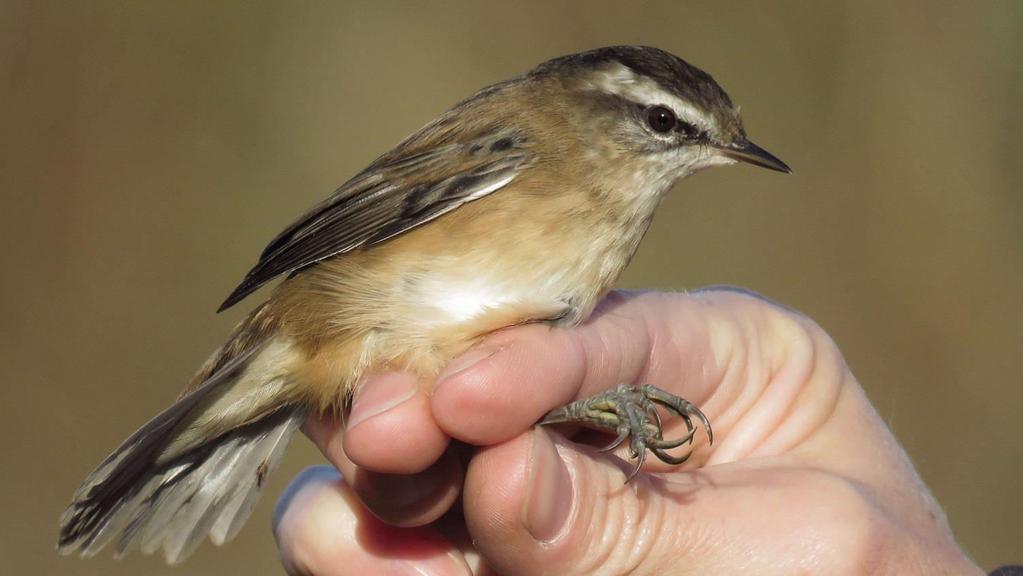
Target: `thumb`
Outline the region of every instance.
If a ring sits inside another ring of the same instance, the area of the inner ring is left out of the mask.
[[[470,463],[464,491],[465,520],[478,550],[499,573],[511,576],[533,574],[660,573],[682,567],[696,536],[690,533],[694,522],[687,522],[685,507],[679,505],[684,496],[674,491],[656,489],[661,480],[642,473],[626,485],[627,462],[618,467],[612,459],[582,452],[588,448],[568,442],[555,433],[539,427],[502,444],[483,449]]]

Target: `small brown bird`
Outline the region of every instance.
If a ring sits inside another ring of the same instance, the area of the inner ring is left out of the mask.
[[[275,467],[292,435],[310,413],[344,412],[363,375],[389,370],[411,371],[427,389],[446,363],[494,330],[531,321],[569,327],[585,320],[633,256],[663,196],[677,180],[706,167],[743,161],[788,173],[787,165],[747,140],[736,106],[710,76],[669,53],[650,47],[620,45],[552,59],[524,75],[481,90],[388,151],[269,243],[255,266],[221,306],[223,311],[281,273],[288,277],[244,320],[195,376],[180,398],[129,438],[86,479],[61,519],[59,550],[91,555],[116,539],[118,556],[136,547],[149,554],[162,547],[168,562],[182,561],[207,534],[217,545],[231,538],[250,515],[267,473]],[[552,412],[542,422],[575,422],[617,434],[616,446],[628,438],[638,471],[647,450],[669,463],[683,460],[664,451],[693,441],[695,417],[711,432],[703,414],[692,404],[651,387],[627,385]],[[689,435],[675,440],[662,439],[657,404],[684,418]]]

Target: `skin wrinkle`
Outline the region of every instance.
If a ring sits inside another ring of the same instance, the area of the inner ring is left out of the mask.
[[[657,478],[654,485],[664,501],[664,507],[671,511],[672,517],[665,516],[664,521],[665,525],[681,528],[668,531],[671,538],[662,538],[658,541],[665,552],[659,555],[665,560],[664,571],[671,570],[674,566],[683,564],[687,565],[699,559],[702,550],[711,548],[715,542],[722,541],[720,531],[715,532],[716,525],[708,522],[706,518],[698,517],[689,506],[676,506],[669,500],[691,498],[690,492],[701,488],[707,488],[704,475],[697,471],[685,472],[681,477],[693,483],[693,488],[688,488],[681,494],[672,493],[669,487],[671,482],[662,478]],[[654,573],[663,573],[663,571],[655,571]],[[712,485],[708,488],[713,489]]]
[[[677,357],[678,347],[662,344],[662,340],[659,336],[660,333],[674,334],[673,326],[665,321],[665,316],[651,315],[647,310],[643,308],[644,318],[642,323],[649,352],[644,358],[640,377],[643,382],[649,382],[653,380],[655,375],[664,370],[665,362],[664,358],[666,354],[672,354],[681,364],[681,359]],[[677,295],[669,294],[664,299],[669,305],[681,302]],[[694,402],[701,404],[699,396],[694,396]],[[670,343],[671,339],[665,341]]]
[[[755,415],[761,417],[759,422],[750,424],[763,432],[760,441],[750,446],[746,457],[780,454],[792,446],[780,437],[780,432],[788,427],[801,414],[794,410],[802,392],[820,381],[812,377],[817,358],[816,341],[801,327],[797,327],[788,341],[783,352],[781,365],[772,371],[761,397],[757,402],[759,409]],[[772,355],[764,359],[764,365],[769,363]],[[752,410],[746,414],[748,418],[754,416]]]
[[[827,410],[821,412],[822,417],[810,431],[801,443],[794,446],[790,453],[798,456],[804,454],[809,458],[815,458],[815,451],[820,450],[819,444],[829,442],[829,429],[843,424],[837,418],[839,414],[839,407],[843,404],[855,404],[860,401],[865,401],[865,398],[854,398],[863,394],[857,394],[855,378],[846,368],[840,376],[831,401],[827,403]],[[890,446],[892,437],[885,435],[877,441],[885,444],[885,450],[889,452],[901,451],[901,448]],[[857,469],[847,470],[839,461],[836,467],[837,471],[848,474],[857,472]]]
[[[839,386],[831,387],[836,393],[829,395],[830,399],[822,403],[818,401],[811,406],[820,415],[814,424],[799,426],[804,430],[803,439],[825,425],[835,413],[842,390],[848,388],[851,376],[848,372],[842,369],[844,365],[830,340],[822,336],[822,332],[813,324],[793,322],[799,331],[792,332],[800,337],[796,346],[809,348],[807,373],[811,375],[803,380],[808,383],[837,381]],[[820,369],[820,366],[835,365],[835,369],[844,374],[836,378],[815,373]],[[763,452],[763,447],[777,437],[778,429],[769,432],[758,451]],[[795,354],[792,350],[792,340],[790,340],[789,350],[785,355],[787,365],[791,363]],[[862,494],[861,498],[867,503],[877,501],[876,495]],[[878,536],[878,530],[868,530],[868,538],[875,541]],[[790,418],[795,404],[789,404],[788,418]],[[822,355],[828,354],[833,362],[826,362]],[[889,513],[887,517],[888,522],[894,520]],[[817,389],[805,387],[804,392]],[[853,483],[854,487],[860,483]]]
[[[612,385],[625,381],[628,375],[624,374],[621,358],[625,355],[618,352],[612,351],[607,334],[604,330],[592,330],[584,332],[578,340],[583,356],[586,369],[583,382],[593,382],[599,386],[606,383]],[[616,366],[612,367],[609,363],[610,358],[615,358]]]
[[[712,462],[721,462],[737,460],[753,455],[767,455],[760,447],[770,442],[774,434],[789,422],[800,390],[793,390],[779,402],[774,398],[786,392],[784,384],[802,385],[813,384],[813,379],[806,377],[815,361],[814,341],[804,328],[774,308],[768,308],[770,317],[760,317],[755,321],[739,328],[744,331],[753,331],[743,341],[754,342],[755,348],[745,353],[744,371],[739,381],[767,383],[757,388],[747,386],[749,399],[744,402],[739,398],[733,403],[739,413],[728,433],[727,439],[712,457]],[[758,336],[769,324],[774,328],[782,324],[787,324],[783,330],[799,340],[799,347],[809,351],[799,356],[802,360],[794,358],[796,342],[791,340],[779,351],[773,353],[763,349],[757,343],[764,340]],[[763,377],[749,373],[767,370],[768,374]]]
[[[613,371],[610,365],[612,356],[607,340],[601,331],[594,331],[585,334],[581,341],[585,362],[587,369],[584,381],[595,381],[597,375],[603,375],[620,374],[621,369],[620,360],[614,359],[618,365]]]
[[[629,497],[628,493],[646,485],[649,481],[645,481],[634,487],[625,487],[615,500],[615,511],[618,518],[618,530],[612,533],[611,546],[609,550],[609,560],[604,563],[598,573],[608,574],[628,573],[622,564],[629,557],[629,551],[634,550],[636,546],[637,530],[642,520],[642,509],[636,510],[641,499]]]
[[[734,425],[741,419],[743,408],[738,401],[745,388],[740,384],[745,373],[748,354],[735,334],[739,327],[733,317],[718,318],[716,310],[713,315],[704,315],[705,330],[711,335],[708,341],[708,353],[710,358],[714,359],[714,366],[704,365],[704,381],[719,383],[712,390],[704,405],[714,419],[714,425],[722,439],[727,440]],[[714,302],[702,299],[697,293],[691,300],[710,309],[718,305]],[[709,464],[722,449],[722,441],[719,440],[704,464]],[[723,403],[726,408],[719,411],[715,406]]]
[[[653,375],[660,371],[662,364],[661,357],[663,354],[661,350],[661,341],[658,337],[659,330],[654,330],[652,321],[649,318],[643,325],[645,329],[645,340],[648,345],[649,354],[645,355],[639,372],[638,380],[642,383],[647,383],[651,381]]]
[[[729,529],[720,527],[717,522],[706,522],[717,518],[705,518],[698,507],[677,505],[688,503],[697,504],[698,493],[702,490],[715,490],[722,488],[715,484],[708,484],[705,473],[698,469],[666,476],[651,476],[651,492],[657,494],[665,507],[671,510],[674,517],[666,521],[666,525],[680,528],[669,532],[671,538],[659,538],[661,553],[650,556],[661,559],[661,565],[651,564],[648,574],[670,573],[680,565],[686,566],[691,573],[700,574],[707,570],[713,571],[711,566],[701,566],[702,550],[726,548],[733,544]],[[746,551],[736,548],[731,554],[722,551],[734,560]],[[735,465],[725,464],[720,468],[727,468]]]
[[[843,389],[848,387],[850,375],[841,356],[830,339],[822,340],[817,328],[816,334],[808,332],[807,335],[813,348],[808,374],[803,389],[790,405],[788,414],[771,436],[770,434],[756,451],[757,455],[775,454],[787,451],[794,451],[828,423],[837,411],[840,397]],[[822,375],[821,370],[833,370],[842,374]],[[837,382],[835,386],[820,386],[831,382]],[[822,351],[822,343],[826,346],[827,351]],[[821,356],[827,353],[827,359]]]
[[[721,429],[723,440],[718,442],[705,465],[719,464],[736,460],[733,445],[740,443],[735,430],[742,424],[744,415],[751,407],[756,398],[749,398],[760,394],[756,391],[749,392],[750,386],[743,386],[747,381],[749,352],[738,343],[745,341],[733,336],[725,339],[726,342],[735,343],[727,349],[726,367],[717,390],[724,390],[727,409],[716,417],[715,424]],[[738,327],[733,319],[729,319],[724,329],[737,331]]]
[[[604,526],[604,536],[598,539],[590,538],[586,529],[579,537],[599,547],[600,551],[590,550],[582,556],[588,561],[577,573],[582,574],[631,574],[650,556],[651,550],[661,542],[661,538],[651,538],[651,534],[660,534],[662,526],[669,524],[664,513],[665,507],[656,502],[662,498],[654,491],[647,490],[642,486],[661,481],[656,477],[644,475],[634,480],[635,486],[621,486],[611,485],[619,478],[615,475],[598,474],[601,479],[611,478],[611,482],[603,482],[607,493],[612,494],[608,506],[599,509],[605,516],[612,515],[620,521],[597,520],[588,517],[587,528],[594,525]],[[610,461],[587,461],[584,466],[612,465]],[[634,491],[647,494],[647,498],[630,498],[628,492]],[[638,509],[627,508],[629,504],[638,505]],[[625,518],[632,518],[634,522],[624,523]],[[575,467],[569,466],[570,472],[575,475]],[[665,556],[679,558],[677,553]],[[645,373],[645,363],[639,374]],[[589,508],[591,514],[595,509]],[[607,343],[602,337],[601,342]],[[615,558],[623,559],[616,562]]]
[[[641,545],[640,533],[646,531],[644,527],[648,522],[649,506],[641,505],[642,498],[634,498],[630,495],[643,493],[651,481],[651,477],[643,475],[636,478],[633,485],[619,485],[620,475],[603,473],[599,468],[616,465],[608,460],[590,459],[580,463],[577,458],[574,463],[584,468],[582,482],[588,500],[607,501],[606,506],[588,507],[589,516],[586,530],[580,532],[579,537],[591,543],[591,547],[582,554],[572,573],[590,575],[631,574],[643,561],[650,548]],[[592,538],[589,532],[592,526],[603,526],[601,538]],[[597,478],[600,486],[599,494],[591,494],[597,491],[596,483],[590,482],[591,478]],[[640,506],[638,511],[632,508],[635,504]]]
[[[618,499],[611,496],[615,489],[611,475],[597,473],[593,468],[609,464],[590,459],[582,460],[573,454],[572,474],[581,490],[579,494],[580,502],[607,501],[607,506],[580,506],[580,510],[585,510],[586,516],[576,516],[585,520],[585,530],[574,532],[575,537],[591,544],[576,564],[578,572],[584,574],[597,572],[600,566],[606,566],[613,557],[616,542],[621,533],[623,515],[618,513],[620,509]],[[600,537],[595,538],[591,535],[594,527],[603,527]]]
[[[639,363],[631,366],[624,366],[624,361],[634,355],[622,353],[620,354],[619,367],[619,383],[630,383],[628,382],[643,384],[648,383],[646,376],[648,365],[648,356],[646,355],[639,359]],[[631,323],[630,329],[625,331],[631,334],[635,334],[638,336],[631,339],[629,343],[629,347],[639,347],[642,349],[652,349],[654,343],[650,337],[648,324],[634,319]],[[640,330],[636,330],[635,323],[641,323]],[[626,322],[630,320],[628,317],[623,317],[622,321]]]
[[[634,497],[619,497],[617,508],[623,518],[621,531],[618,539],[614,541],[611,562],[605,565],[604,574],[626,574],[634,571],[638,563],[642,561],[642,556],[636,556],[642,543],[642,532],[648,508],[644,504],[642,495],[632,487]],[[644,485],[649,483],[644,481]]]
[[[673,314],[657,315],[648,314],[647,330],[652,342],[657,342],[658,334],[662,332],[669,336],[663,340],[667,343],[661,351],[660,358],[663,358],[665,351],[672,356],[673,362],[681,367],[680,373],[684,375],[687,371],[686,357],[696,359],[695,365],[700,366],[700,377],[698,381],[706,382],[710,381],[710,377],[704,377],[715,367],[720,366],[719,362],[714,361],[715,366],[711,366],[714,354],[707,354],[708,350],[702,344],[694,350],[691,346],[684,346],[692,340],[691,335],[694,331],[690,321],[685,323],[668,323],[666,318],[675,316]],[[673,307],[681,310],[685,309],[684,303],[690,303],[697,306],[704,304],[683,292],[675,294],[670,294],[667,299],[669,304]],[[693,396],[693,401],[699,404],[704,404],[717,393],[717,387],[708,390],[700,390],[698,394]],[[698,315],[692,315],[700,320],[701,324],[705,324],[705,320]],[[671,342],[680,342],[684,345],[671,345]],[[664,366],[663,360],[659,360],[658,365]]]
[[[648,558],[655,557],[651,552],[655,547],[665,524],[665,507],[658,496],[653,490],[643,493],[637,493],[637,501],[640,509],[637,518],[636,542],[626,550],[626,562],[627,570],[623,573],[632,574],[636,573],[638,568],[644,564]]]
[[[755,429],[755,420],[751,420],[751,414],[755,415],[776,373],[776,367],[770,366],[771,374],[766,385],[756,388],[748,385],[745,391],[748,398],[744,403],[741,397],[732,402],[732,406],[737,406],[738,415],[733,421],[725,441],[712,457],[712,461],[727,461],[738,460],[750,453],[761,440],[754,438],[743,438],[743,431]],[[748,373],[766,360],[769,360],[757,344],[757,336],[740,339],[745,342],[751,342],[756,348],[738,356],[742,361],[742,371],[736,382],[756,383],[763,382]],[[739,331],[752,331],[759,333],[759,322],[752,322],[745,325],[738,325]]]
[[[698,521],[683,522],[679,517],[686,509],[676,506],[664,500],[675,497],[667,488],[669,483],[661,476],[644,475],[636,489],[637,501],[641,502],[642,510],[636,514],[637,522],[636,541],[630,543],[620,542],[618,548],[625,548],[622,570],[610,572],[614,574],[663,574],[685,563],[687,557],[700,548],[699,542],[704,541],[695,534],[703,525]],[[666,526],[682,527],[683,529],[665,531]],[[651,559],[661,560],[651,563]],[[680,473],[687,476],[691,473]]]
[[[572,348],[573,357],[587,359],[587,350],[584,342],[580,339],[560,331],[556,332],[563,340],[568,342]],[[574,397],[580,397],[584,384],[589,381],[590,375],[588,369],[574,379],[576,383],[573,391]],[[588,367],[589,363],[583,359],[584,366]],[[573,362],[572,366],[578,366],[579,362]]]

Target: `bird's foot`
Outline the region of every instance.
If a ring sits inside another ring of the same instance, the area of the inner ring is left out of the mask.
[[[601,451],[612,451],[629,438],[631,456],[638,462],[625,481],[630,481],[641,469],[648,450],[663,462],[676,465],[685,462],[691,455],[691,451],[676,458],[665,451],[687,444],[691,446],[696,430],[694,418],[701,422],[706,431],[709,441],[713,443],[712,429],[706,416],[691,402],[650,385],[634,385],[620,384],[614,389],[567,405],[549,412],[538,424],[549,424],[570,423],[617,434],[616,439]],[[683,418],[688,434],[675,440],[663,440],[661,417],[657,410],[658,405]]]

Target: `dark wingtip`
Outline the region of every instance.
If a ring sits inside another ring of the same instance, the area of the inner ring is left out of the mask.
[[[256,288],[249,282],[248,277],[223,301],[217,310],[218,314],[231,307],[243,299],[252,292]]]
[[[233,294],[224,301],[220,304],[216,311],[217,315],[218,314],[233,306],[234,303],[236,303],[234,299],[233,300]]]

